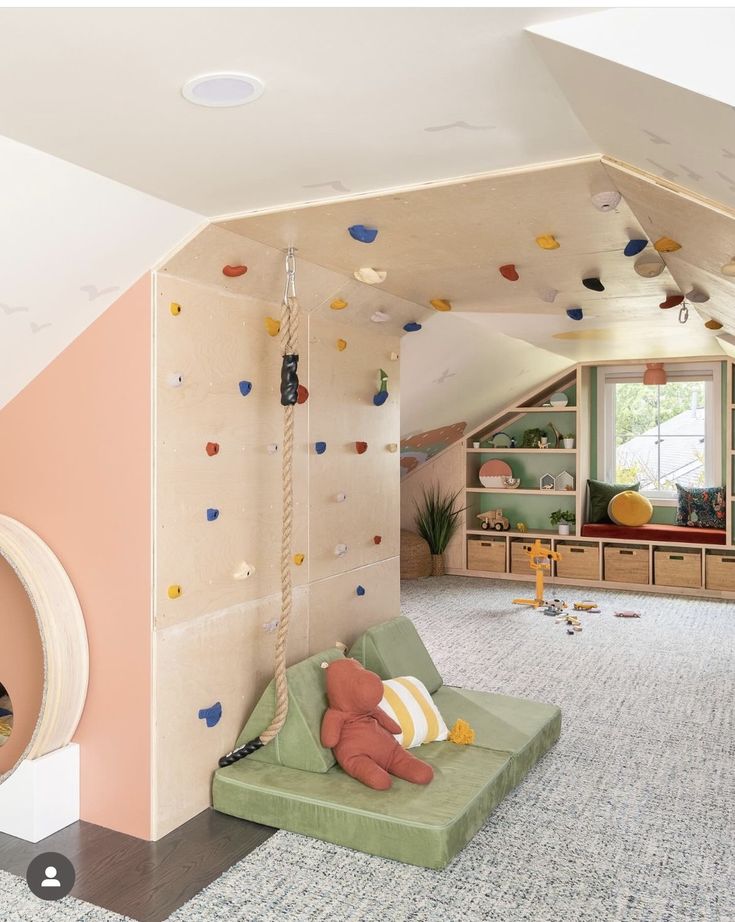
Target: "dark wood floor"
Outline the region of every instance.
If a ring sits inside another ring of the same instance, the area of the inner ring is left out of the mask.
[[[76,880],[72,896],[142,922],[160,922],[272,835],[273,829],[207,810],[157,842],[148,842],[84,822],[78,822],[36,844],[0,834],[0,868],[24,878],[29,863],[37,854],[53,851],[66,855],[75,866]]]

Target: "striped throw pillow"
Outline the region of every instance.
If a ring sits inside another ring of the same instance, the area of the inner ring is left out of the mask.
[[[401,726],[403,732],[394,737],[404,749],[416,747],[424,743],[448,739],[448,729],[425,686],[418,678],[406,676],[383,681],[384,695],[379,707]]]

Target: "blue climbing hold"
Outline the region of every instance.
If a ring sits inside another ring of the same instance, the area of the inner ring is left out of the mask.
[[[351,237],[357,241],[368,244],[373,243],[378,234],[378,229],[360,224],[349,226],[348,231]]]
[[[219,509],[209,507],[206,511],[206,515],[207,521],[211,522],[217,520],[220,513]]]
[[[239,389],[242,396],[248,396],[252,389],[252,382],[245,380],[239,381]]]
[[[208,728],[211,728],[217,725],[221,718],[222,714],[222,708],[221,704],[218,700],[216,703],[208,708],[202,709],[199,710],[198,715],[199,719],[205,720]]]
[[[366,594],[366,590],[362,585],[358,585],[356,588],[356,595],[359,596],[363,596]]]
[[[381,406],[385,403],[389,395],[387,390],[378,392],[373,396],[373,402],[375,406]]]
[[[582,308],[571,308],[566,311],[567,316],[571,319],[577,321],[581,321],[584,316]]]
[[[631,257],[636,255],[642,251],[647,245],[649,241],[642,239],[630,239],[624,250],[624,255],[627,257]]]
[[[410,322],[403,325],[403,330],[407,332],[416,332],[422,330],[422,325],[417,322]]]
[[[316,441],[314,445],[315,452],[320,455],[326,451],[327,446],[326,442],[322,441]]]

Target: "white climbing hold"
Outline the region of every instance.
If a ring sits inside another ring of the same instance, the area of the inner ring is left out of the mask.
[[[391,361],[397,361],[399,358],[399,353],[397,352],[389,352],[389,357]]]
[[[361,282],[372,285],[384,282],[387,277],[387,270],[379,270],[369,267],[363,267],[358,269],[354,273],[354,277]]]
[[[340,492],[336,494],[336,501],[340,503],[346,501],[347,497],[346,493],[342,492]]]
[[[655,253],[650,254],[645,253],[638,259],[634,265],[635,272],[644,278],[652,278],[661,274],[665,266],[663,260]]]
[[[398,444],[396,443],[389,443],[387,446],[387,450],[392,453],[394,453],[398,451]]]
[[[183,375],[180,373],[173,373],[168,376],[167,382],[170,387],[180,387],[183,383]]]
[[[336,545],[335,550],[335,556],[342,558],[346,554],[348,550],[348,545],[340,543]]]
[[[390,316],[385,312],[378,310],[371,315],[370,320],[375,323],[382,323],[390,321]]]
[[[553,303],[559,293],[558,289],[552,288],[547,288],[542,292],[540,296],[543,301],[547,303]]]
[[[244,560],[232,574],[234,579],[239,580],[243,580],[247,579],[254,574],[255,568]]]
[[[614,210],[620,202],[621,198],[621,194],[616,191],[603,191],[592,195],[592,202],[597,209],[602,212],[606,212]]]
[[[270,443],[267,447],[267,449],[268,453],[272,455],[277,453],[278,451],[278,447],[277,443]]]

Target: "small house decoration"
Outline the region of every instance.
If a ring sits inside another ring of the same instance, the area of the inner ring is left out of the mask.
[[[560,491],[573,491],[575,487],[575,478],[569,471],[563,471],[555,476],[555,490]]]
[[[555,490],[555,479],[553,474],[546,473],[541,476],[539,481],[541,490]]]

